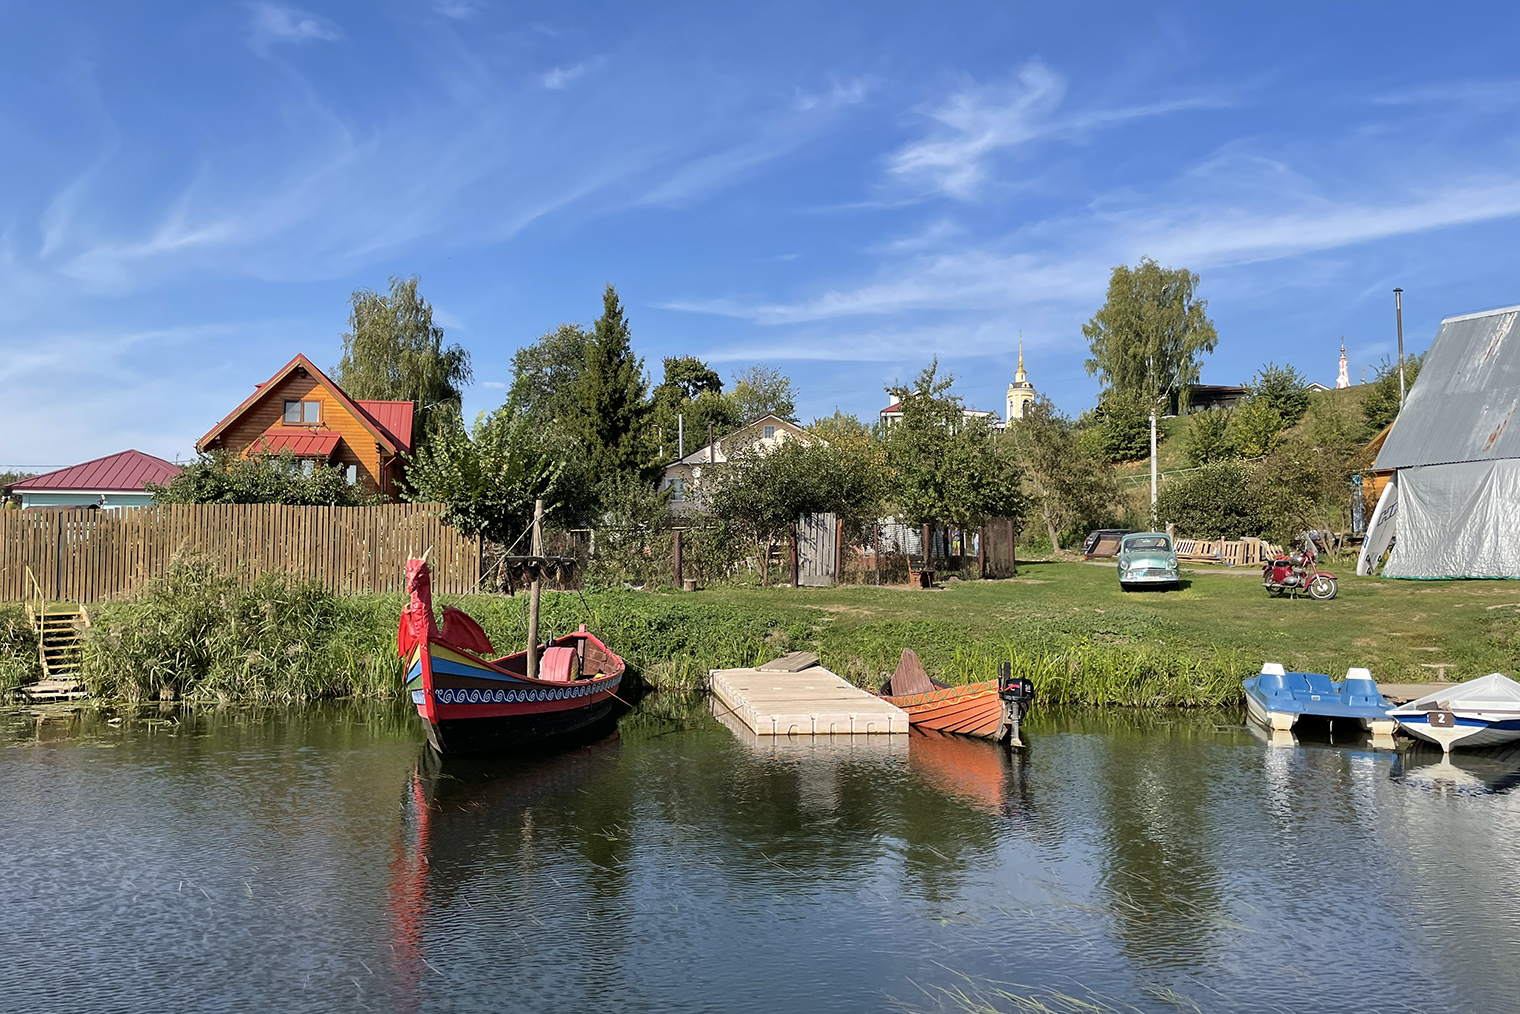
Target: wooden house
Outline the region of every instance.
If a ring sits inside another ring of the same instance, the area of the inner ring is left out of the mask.
[[[300,461],[345,467],[350,483],[359,485],[367,492],[394,498],[402,475],[402,455],[412,452],[414,403],[410,401],[355,401],[303,355],[297,355],[197,442],[198,451],[226,450],[241,455],[289,451]]]

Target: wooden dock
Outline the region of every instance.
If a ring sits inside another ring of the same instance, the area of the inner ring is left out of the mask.
[[[741,724],[757,736],[907,735],[909,727],[907,713],[886,701],[856,687],[816,663],[816,657],[798,653],[760,667],[710,671],[711,690],[724,708]]]

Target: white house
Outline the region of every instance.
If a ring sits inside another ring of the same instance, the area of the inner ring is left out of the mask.
[[[723,437],[702,446],[665,467],[660,487],[661,491],[671,490],[671,503],[679,510],[688,502],[693,485],[700,482],[703,466],[723,463],[742,448],[758,445],[764,449],[772,449],[788,439],[812,439],[801,426],[774,415],[768,415]]]

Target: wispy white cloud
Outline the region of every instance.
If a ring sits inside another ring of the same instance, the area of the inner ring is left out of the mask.
[[[501,390],[505,389],[507,385],[503,382],[489,381],[481,381],[478,386],[488,389],[495,390]]]
[[[1372,102],[1379,105],[1406,106],[1434,104],[1446,105],[1455,104],[1461,105],[1502,106],[1520,103],[1520,80],[1471,80],[1430,84],[1412,88],[1387,92],[1373,97]]]
[[[1068,90],[1065,80],[1038,60],[1025,65],[1012,83],[966,87],[923,111],[936,125],[926,137],[903,146],[888,158],[887,169],[901,181],[924,186],[965,201],[978,196],[993,174],[995,157],[1042,138],[1078,136],[1108,126],[1189,109],[1216,107],[1227,103],[1222,95],[1210,95],[1138,105],[1073,110],[1057,116]]]
[[[557,67],[542,75],[541,80],[544,88],[551,90],[561,90],[565,88],[571,83],[584,76],[595,67],[595,61],[585,60],[566,67]]]
[[[796,325],[847,317],[895,315],[915,311],[1005,311],[1042,303],[1089,302],[1100,293],[1112,265],[1146,256],[1200,270],[1289,258],[1382,239],[1455,226],[1520,216],[1520,179],[1458,181],[1432,192],[1343,201],[1321,196],[1296,198],[1291,206],[1242,208],[1228,202],[1159,204],[1137,197],[1125,208],[1031,224],[1010,235],[969,244],[946,231],[941,249],[926,251],[910,243],[899,258],[890,243],[876,279],[793,302],[763,302],[728,299],[670,301],[664,308],[733,317],[765,325]],[[932,228],[919,237],[921,245],[932,245],[937,238]],[[1051,245],[1044,237],[1065,236],[1067,241]],[[853,355],[848,345],[836,347],[841,356]]]
[[[905,180],[925,182],[954,197],[969,198],[979,189],[988,174],[985,160],[991,153],[1021,144],[1041,134],[1065,93],[1065,82],[1040,62],[1033,62],[1022,68],[1013,84],[963,89],[935,108],[925,111],[938,125],[930,137],[908,144],[889,158],[889,170]]]
[[[446,17],[456,20],[463,20],[471,18],[482,11],[485,5],[477,0],[435,0],[433,7],[434,11]]]
[[[797,90],[794,105],[798,110],[805,111],[817,108],[821,106],[830,108],[844,106],[857,105],[865,100],[869,92],[868,82],[862,78],[855,78],[848,81],[834,81],[827,90],[817,92],[801,89]]]
[[[319,15],[292,7],[266,2],[250,4],[251,18],[249,43],[256,53],[266,54],[272,45],[278,43],[297,44],[316,41],[337,41],[343,38],[342,30],[332,21]]]

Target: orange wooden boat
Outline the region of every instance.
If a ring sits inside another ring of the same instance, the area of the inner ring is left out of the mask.
[[[998,679],[957,686],[947,686],[929,678],[919,659],[911,649],[904,649],[898,667],[879,695],[908,713],[910,727],[998,740],[1010,738],[1018,746],[1017,715],[1021,700],[1011,699],[1007,702],[1015,712],[1012,723],[1005,720],[1005,702]]]

